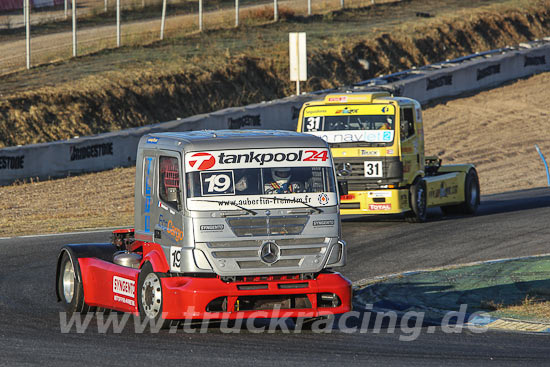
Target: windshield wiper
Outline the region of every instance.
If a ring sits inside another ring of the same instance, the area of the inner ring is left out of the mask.
[[[234,203],[229,201],[219,201],[215,200],[199,199],[195,199],[193,200],[200,201],[217,203],[221,203],[235,206],[236,207],[247,212],[248,213],[253,215],[257,215],[257,212]]]
[[[322,213],[325,212],[321,209],[311,205],[299,200],[287,198],[278,198],[274,196],[275,197],[261,197],[261,199],[273,200],[275,202],[274,203],[278,200],[291,201],[289,202],[299,203],[304,205],[318,212],[318,213]]]

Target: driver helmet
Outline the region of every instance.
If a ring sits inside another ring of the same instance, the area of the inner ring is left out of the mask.
[[[272,168],[271,171],[272,176],[275,181],[280,185],[287,184],[290,179],[291,173],[291,169],[289,168]]]

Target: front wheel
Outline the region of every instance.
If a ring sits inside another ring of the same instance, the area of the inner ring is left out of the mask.
[[[406,213],[405,212],[405,217],[408,222],[413,223],[422,223],[426,221],[427,217],[427,198],[426,183],[422,178],[418,178],[415,182],[411,187],[409,192],[410,204],[412,210]]]
[[[156,326],[160,324],[160,328],[165,328],[169,326],[169,321],[164,319],[162,316],[163,310],[163,293],[161,281],[158,275],[154,272],[151,264],[148,261],[142,268],[138,278],[138,292],[137,297],[139,313],[142,320],[154,321]]]

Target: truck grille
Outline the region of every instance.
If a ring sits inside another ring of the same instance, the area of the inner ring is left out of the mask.
[[[297,235],[301,234],[308,220],[308,216],[267,216],[263,217],[257,217],[251,218],[247,217],[243,218],[231,218],[226,221],[236,236],[241,237],[269,236],[274,235]]]
[[[279,239],[273,240],[278,246],[280,250],[280,259],[276,262],[270,265],[266,264],[260,260],[259,249],[265,241],[261,240],[207,242],[205,250],[214,261],[223,261],[225,265],[223,270],[230,270],[234,271],[245,270],[279,269],[286,268],[295,268],[300,266],[306,257],[319,257],[319,260],[324,257],[331,242],[331,238],[320,237],[316,238],[286,239]]]
[[[379,180],[383,183],[391,183],[399,181],[402,179],[402,165],[398,157],[382,157],[340,157],[334,158],[335,166],[337,172],[346,166],[347,170],[351,172],[346,176],[339,176],[338,180],[344,180],[348,182],[348,189],[351,191],[358,191],[371,188],[371,184],[378,184]],[[377,178],[369,178],[365,177],[364,161],[382,161],[383,177]]]

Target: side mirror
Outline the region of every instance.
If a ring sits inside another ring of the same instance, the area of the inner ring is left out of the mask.
[[[338,188],[339,194],[340,196],[347,195],[348,195],[348,181],[338,180]]]

